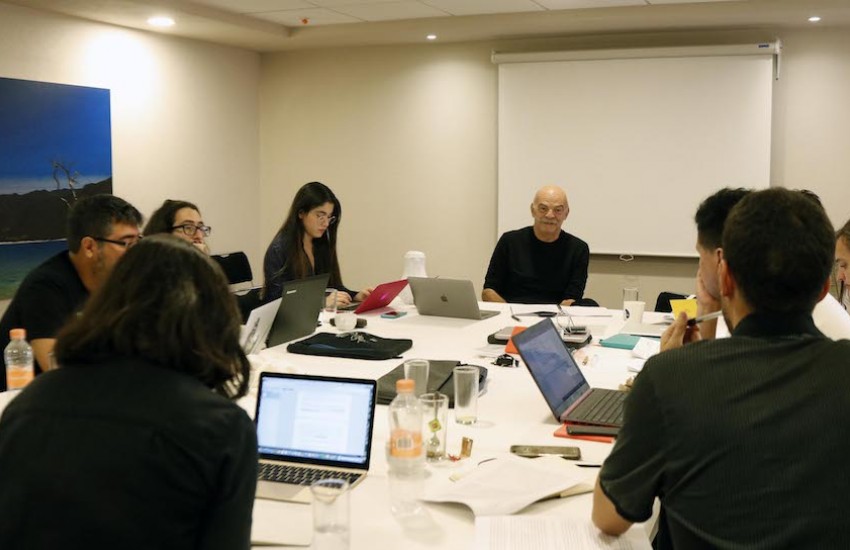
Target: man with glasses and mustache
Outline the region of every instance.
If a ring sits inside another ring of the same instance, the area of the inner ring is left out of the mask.
[[[55,341],[55,335],[68,319],[81,310],[90,293],[102,285],[117,261],[127,249],[139,241],[142,216],[137,209],[122,199],[112,195],[102,194],[79,199],[68,214],[67,231],[68,249],[50,258],[30,272],[22,282],[0,322],[0,350],[8,345],[10,329],[24,328],[35,355],[35,370],[37,374],[51,368],[50,357]],[[0,390],[6,390],[5,376],[0,376]]]

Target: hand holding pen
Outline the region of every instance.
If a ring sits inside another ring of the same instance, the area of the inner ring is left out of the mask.
[[[665,351],[681,347],[686,344],[701,340],[702,338],[699,328],[699,323],[708,320],[717,318],[722,314],[718,310],[717,311],[689,320],[686,313],[682,312],[661,336],[660,351]]]

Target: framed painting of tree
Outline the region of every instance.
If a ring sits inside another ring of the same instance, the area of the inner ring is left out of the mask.
[[[21,281],[29,271],[51,256],[66,248],[65,229],[68,210],[81,197],[101,193],[112,193],[110,90],[105,89],[4,78],[0,78],[0,301],[10,299]]]

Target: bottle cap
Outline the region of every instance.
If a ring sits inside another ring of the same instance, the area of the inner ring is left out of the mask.
[[[26,337],[26,330],[22,328],[16,328],[10,330],[10,339],[14,340],[17,339],[24,340]]]
[[[415,387],[415,381],[411,379],[400,379],[396,381],[396,390],[398,393],[405,392],[413,392]]]

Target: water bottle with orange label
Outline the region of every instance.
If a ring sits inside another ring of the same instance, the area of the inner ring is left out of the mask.
[[[422,412],[420,404],[414,393],[414,381],[410,379],[401,379],[396,382],[396,389],[397,395],[389,405],[390,443],[388,460],[391,470],[408,471],[423,470],[424,460],[422,441]]]
[[[4,359],[6,367],[7,390],[23,389],[34,377],[34,367],[33,352],[31,347],[26,340],[26,330],[18,328],[10,330],[10,341],[4,352]]]
[[[389,406],[389,420],[390,436],[387,448],[387,457],[390,473],[389,479],[391,508],[394,514],[408,515],[416,513],[421,507],[420,499],[425,460],[422,433],[423,414],[419,401],[414,394],[415,382],[409,378],[396,381],[396,396]]]

